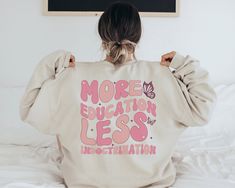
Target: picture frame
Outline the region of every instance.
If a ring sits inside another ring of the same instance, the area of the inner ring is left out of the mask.
[[[43,15],[46,16],[101,16],[103,12],[105,5],[108,6],[108,4],[118,0],[80,0],[75,1],[67,0],[43,0]],[[125,0],[132,3],[138,8],[140,16],[147,17],[175,17],[179,16],[179,0],[151,0],[152,4],[150,3],[146,4],[146,0]],[[142,12],[142,6],[144,10]],[[155,7],[156,11],[153,11]],[[93,1],[95,2],[96,1],[96,5]],[[71,3],[75,3],[74,5]],[[102,7],[103,5],[103,9],[102,11]],[[79,4],[80,1],[80,6]],[[92,9],[94,10],[89,10]],[[168,11],[163,11],[166,10]]]

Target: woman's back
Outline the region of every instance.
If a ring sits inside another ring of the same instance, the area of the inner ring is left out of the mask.
[[[57,135],[61,143],[61,149],[63,156],[61,166],[65,181],[69,188],[86,188],[90,187],[109,188],[138,188],[146,186],[159,187],[168,187],[174,183],[176,172],[171,160],[173,150],[179,136],[186,127],[205,125],[209,120],[216,101],[216,94],[209,82],[208,72],[200,67],[198,60],[188,56],[184,57],[178,53],[167,55],[166,60],[172,59],[170,65],[173,69],[163,66],[159,62],[131,59],[131,56],[135,57],[135,48],[141,37],[141,21],[137,9],[130,4],[117,2],[109,6],[99,19],[98,31],[102,41],[102,46],[107,53],[105,61],[95,62],[77,62],[75,68],[67,68],[71,54],[65,51],[59,51],[46,56],[37,67],[28,85],[20,105],[20,111],[21,119],[27,122],[39,130],[47,134]]]
[[[57,75],[56,79],[48,81],[41,90],[26,120],[45,133],[59,136],[64,157],[61,166],[66,183],[70,187],[115,187],[136,188],[152,184],[153,187],[167,187],[174,182],[176,172],[171,160],[173,150],[179,136],[186,127],[205,125],[210,118],[216,99],[215,93],[208,80],[208,72],[201,68],[198,61],[189,56],[185,57],[177,53],[170,66],[175,69],[172,73],[170,68],[161,65],[156,61],[130,61],[125,64],[116,66],[107,61],[95,62],[77,62],[75,68],[66,69]]]

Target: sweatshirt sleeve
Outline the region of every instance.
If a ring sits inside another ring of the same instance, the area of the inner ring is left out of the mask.
[[[186,127],[195,126],[201,126],[207,124],[210,120],[215,107],[217,101],[217,97],[210,80],[208,71],[201,67],[199,60],[194,58],[189,55],[185,56],[185,57],[180,54],[177,51],[171,62],[169,66],[171,70],[174,77],[175,77],[179,87],[178,91],[180,97],[176,99],[178,104],[179,108],[176,119]]]
[[[52,126],[57,126],[53,124],[53,117],[55,113],[56,109],[56,99],[52,83],[55,81],[57,77],[65,68],[69,66],[69,62],[71,54],[70,52],[63,50],[57,50],[41,59],[41,60],[36,67],[27,85],[24,93],[20,100],[19,113],[21,120],[28,123],[39,130],[45,133],[50,134],[54,134],[53,130]]]

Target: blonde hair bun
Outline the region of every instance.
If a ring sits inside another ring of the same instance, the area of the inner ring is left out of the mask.
[[[125,62],[127,60],[129,53],[133,53],[135,52],[135,48],[137,44],[136,43],[126,39],[125,39],[121,41],[114,41],[104,42],[105,48],[107,52],[107,56],[108,54],[111,58],[111,63],[115,64],[121,64]],[[135,56],[134,57],[136,60]]]

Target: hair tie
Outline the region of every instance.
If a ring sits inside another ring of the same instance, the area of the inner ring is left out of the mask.
[[[122,40],[121,42],[119,41],[115,41],[116,44],[121,45],[126,44],[130,44],[134,46],[134,48],[137,44],[136,43],[126,39]]]

